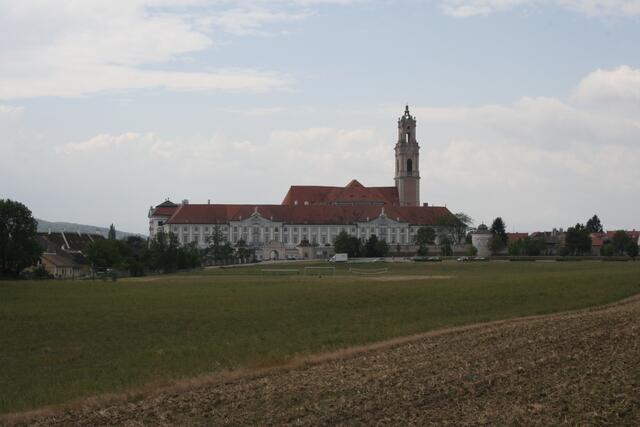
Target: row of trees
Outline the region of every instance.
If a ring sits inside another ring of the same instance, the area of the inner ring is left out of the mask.
[[[87,252],[87,257],[93,267],[98,269],[111,268],[128,270],[130,274],[136,276],[143,275],[147,271],[169,273],[179,270],[200,267],[204,261],[224,263],[239,260],[249,260],[255,255],[242,239],[233,246],[224,238],[220,228],[215,226],[209,239],[207,248],[200,249],[196,242],[180,245],[177,236],[172,233],[166,233],[160,232],[150,241],[137,236],[130,236],[123,240],[116,240],[114,231],[109,233],[108,239],[95,241],[90,246]]]

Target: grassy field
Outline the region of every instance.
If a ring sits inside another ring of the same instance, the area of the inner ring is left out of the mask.
[[[344,266],[339,266],[336,277],[261,276],[260,269],[301,267],[264,266],[237,269],[211,270],[188,274],[104,282],[91,281],[0,282],[0,413],[13,412],[152,383],[161,384],[174,379],[230,368],[257,367],[277,364],[297,355],[335,349],[449,326],[573,309],[608,303],[640,292],[640,263],[576,262],[539,263],[521,262],[385,264],[390,270],[382,276],[362,277],[350,275]],[[358,265],[363,269],[381,266]]]

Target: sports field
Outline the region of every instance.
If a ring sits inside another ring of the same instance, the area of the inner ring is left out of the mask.
[[[0,414],[77,400],[88,396],[146,386],[167,385],[171,380],[227,369],[246,369],[276,365],[296,356],[358,345],[450,326],[581,308],[615,301],[640,292],[640,262],[586,262],[499,262],[467,263],[445,262],[441,263],[394,263],[361,265],[357,268],[389,268],[381,275],[352,275],[343,264],[334,275],[315,276],[262,274],[265,269],[302,269],[304,264],[298,264],[201,271],[188,274],[121,280],[117,282],[66,281],[46,282],[0,282]]]

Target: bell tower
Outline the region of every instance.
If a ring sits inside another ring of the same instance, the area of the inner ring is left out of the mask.
[[[416,139],[416,119],[410,114],[408,104],[403,115],[398,120],[398,140],[395,146],[395,157],[396,161],[395,174],[395,181],[401,206],[420,206],[419,146]]]

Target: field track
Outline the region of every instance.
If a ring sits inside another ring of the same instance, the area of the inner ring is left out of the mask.
[[[104,398],[77,404],[70,409],[45,411],[14,415],[0,421],[36,425],[193,425],[292,424],[296,425],[411,424],[491,425],[500,424],[550,425],[564,424],[595,425],[640,425],[640,299],[638,295],[615,304],[574,312],[502,321],[448,329],[294,361],[287,366],[251,372],[212,375],[160,390],[141,393],[136,396]]]

